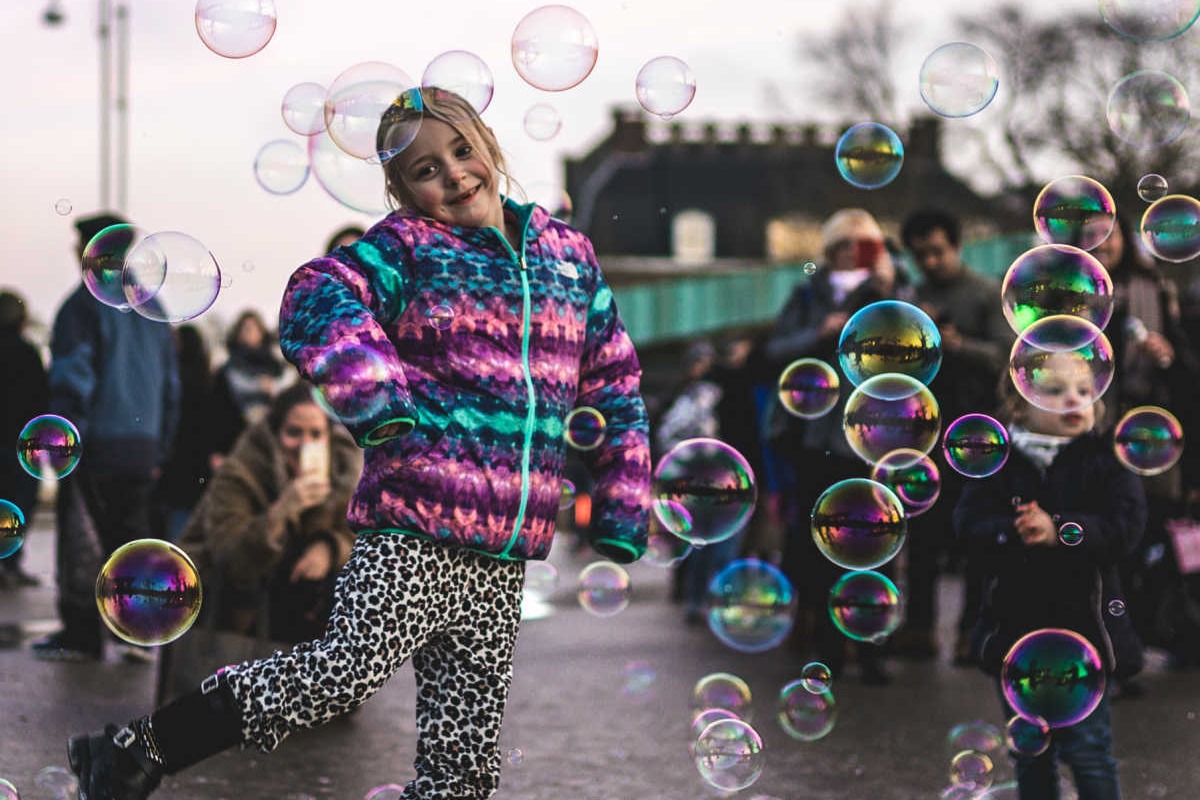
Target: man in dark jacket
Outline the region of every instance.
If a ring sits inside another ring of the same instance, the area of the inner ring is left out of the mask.
[[[166,460],[178,421],[180,389],[175,351],[169,326],[125,309],[121,311],[96,299],[81,283],[59,309],[54,324],[51,344],[50,411],[71,420],[79,429],[84,451],[78,467],[59,483],[57,502],[57,559],[58,609],[63,629],[33,644],[34,656],[44,660],[95,661],[103,656],[103,632],[94,597],[95,576],[109,555],[126,542],[150,536],[150,499],[154,481]],[[126,221],[106,213],[77,220],[78,256],[97,232]]]

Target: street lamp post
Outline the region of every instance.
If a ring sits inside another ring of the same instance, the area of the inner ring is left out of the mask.
[[[128,200],[129,142],[128,119],[129,53],[129,12],[127,3],[117,0],[114,10],[113,0],[98,0],[98,34],[100,42],[99,132],[100,142],[99,165],[99,188],[101,206],[125,212]],[[51,0],[43,15],[43,23],[54,28],[66,21],[58,0]],[[114,207],[112,189],[114,163],[116,168],[116,196]],[[114,26],[116,43],[115,67],[114,71],[113,32]],[[117,135],[114,148],[113,133],[114,116]]]

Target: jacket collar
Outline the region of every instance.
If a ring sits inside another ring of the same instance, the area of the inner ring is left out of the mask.
[[[497,246],[498,236],[503,237],[493,228],[477,228],[462,226],[448,225],[425,215],[415,209],[405,207],[394,212],[392,217],[412,220],[430,228],[440,230],[478,246]],[[503,211],[506,221],[512,220],[523,233],[523,241],[527,243],[538,237],[548,226],[550,215],[545,209],[533,202],[522,204],[505,195],[503,202]]]

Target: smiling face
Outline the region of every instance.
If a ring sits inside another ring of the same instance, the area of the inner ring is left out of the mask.
[[[407,201],[428,216],[446,224],[471,227],[492,226],[503,230],[503,211],[497,183],[497,171],[491,156],[448,123],[427,116],[413,142],[394,159],[398,164],[398,173],[408,196]]]

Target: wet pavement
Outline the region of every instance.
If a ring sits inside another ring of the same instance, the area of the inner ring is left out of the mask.
[[[561,577],[547,616],[525,620],[518,645],[514,681],[501,740],[506,759],[498,800],[697,800],[725,796],[702,781],[689,753],[689,705],[692,686],[704,675],[724,670],[743,677],[755,695],[752,722],[764,739],[765,766],[757,782],[734,797],[803,800],[908,800],[937,797],[949,781],[949,729],[973,718],[1003,725],[992,683],[983,673],[950,665],[951,631],[943,629],[940,659],[927,662],[887,660],[894,682],[885,688],[861,686],[853,672],[833,678],[839,713],[831,734],[813,743],[788,738],[775,719],[775,699],[781,687],[798,676],[805,659],[788,645],[755,656],[728,650],[705,627],[684,625],[681,608],[669,601],[669,572],[645,563],[630,568],[635,593],[629,607],[613,617],[591,617],[574,598],[575,577],[591,557],[570,552],[564,538],[551,555]],[[37,662],[28,647],[36,636],[54,629],[53,535],[47,510],[36,516],[27,543],[26,567],[43,578],[42,587],[0,592],[0,774],[19,788],[22,800],[54,800],[34,779],[43,767],[64,766],[67,735],[148,712],[153,698],[155,665],[123,663],[110,647],[105,662],[81,665]],[[273,754],[231,750],[165,781],[155,796],[180,800],[317,799],[360,800],[374,786],[409,779],[415,743],[413,678],[407,666],[356,714],[315,731],[295,733]],[[1146,697],[1114,703],[1116,748],[1125,798],[1200,798],[1200,674],[1166,671],[1161,654],[1153,651],[1142,678]],[[952,577],[941,582],[942,618],[948,623],[957,615],[957,583]],[[1011,780],[1012,771],[1004,754],[996,754],[996,781]],[[625,677],[632,664],[641,671],[640,691],[630,691]]]

